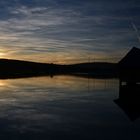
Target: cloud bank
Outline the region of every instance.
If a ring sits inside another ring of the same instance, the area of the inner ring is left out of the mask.
[[[62,0],[34,0],[29,1],[25,0],[6,0],[8,1],[1,0],[0,3],[1,10],[0,21],[0,54],[6,54],[0,56],[0,57],[4,57],[20,59],[25,59],[37,61],[54,62],[62,62],[82,60],[86,60],[90,57],[92,59],[98,59],[102,60],[109,59],[117,61],[133,46],[138,46],[139,43],[135,34],[131,26],[131,22],[134,22],[139,31],[140,19],[140,12],[139,1],[135,0],[131,1],[126,1],[122,2],[121,0],[117,1],[89,0],[86,1],[82,0],[73,1],[75,0],[68,1]]]

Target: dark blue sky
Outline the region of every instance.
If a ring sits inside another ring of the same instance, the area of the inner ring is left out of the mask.
[[[137,36],[138,36],[140,28],[140,1],[136,0],[68,0],[1,0],[0,3],[0,57],[22,59],[38,61],[53,62],[66,62],[74,60],[83,60],[88,58],[106,60],[104,59],[113,60],[118,60],[129,50],[134,46],[140,47],[140,43]]]

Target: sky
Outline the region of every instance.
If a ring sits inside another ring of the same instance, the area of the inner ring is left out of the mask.
[[[139,36],[140,30],[140,0],[72,0],[0,0],[0,58],[27,60],[40,62],[59,63],[74,63],[86,61],[103,61],[116,62],[120,60],[133,46],[140,47],[140,40]]]

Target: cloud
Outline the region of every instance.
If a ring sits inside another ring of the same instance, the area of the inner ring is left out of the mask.
[[[0,19],[0,48],[3,49],[8,50],[8,54],[12,57],[21,58],[21,56],[24,58],[36,58],[32,56],[35,56],[39,54],[41,59],[43,59],[42,56],[46,59],[44,55],[49,56],[50,59],[57,55],[58,56],[64,59],[69,58],[86,57],[94,55],[93,57],[101,57],[120,54],[125,51],[134,44],[136,45],[138,44],[135,38],[134,32],[130,27],[131,19],[133,19],[138,25],[139,21],[139,15],[132,16],[129,10],[133,10],[133,8],[138,6],[132,2],[127,2],[125,3],[121,1],[117,2],[109,1],[104,2],[104,1],[80,1],[79,0],[75,1],[64,2],[55,0],[53,2],[49,0],[41,1],[36,0],[36,2],[31,1],[31,3],[26,2],[23,4],[20,0],[16,0],[14,6],[4,2],[5,8],[1,10],[3,15]],[[0,5],[2,5],[1,1]]]
[[[45,10],[46,12],[47,8],[45,7],[41,7],[29,8],[25,6],[21,6],[20,8],[14,9],[10,12],[13,14],[17,15],[21,14],[19,15],[29,16],[35,14],[39,14],[44,13]]]

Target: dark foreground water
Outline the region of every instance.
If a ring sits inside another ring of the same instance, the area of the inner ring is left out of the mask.
[[[138,118],[132,121],[130,119],[118,105],[113,101],[119,97],[119,81],[114,79],[113,80],[93,79],[65,76],[57,76],[52,78],[48,77],[29,78],[25,79],[4,80],[0,80],[0,140],[19,140],[26,139],[47,140],[55,140],[53,139],[62,140],[75,140],[79,139],[88,140],[140,140],[140,119]]]

